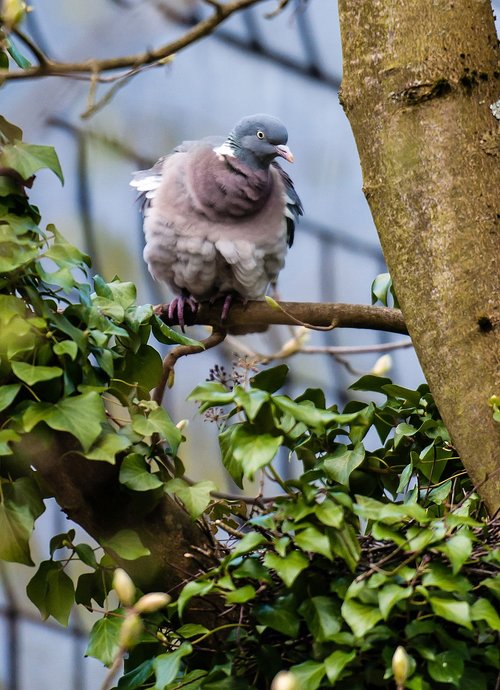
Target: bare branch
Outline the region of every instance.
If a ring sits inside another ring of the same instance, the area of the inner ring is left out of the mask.
[[[162,377],[151,398],[161,406],[165,389],[167,385],[171,386],[173,383],[172,378],[175,364],[179,358],[192,354],[196,354],[214,347],[222,342],[226,335],[225,331],[214,326],[212,333],[204,340],[200,346],[192,345],[180,345],[171,350],[164,359]]]
[[[203,302],[194,316],[190,313],[185,315],[186,325],[207,325],[215,327],[224,327],[228,333],[246,333],[264,331],[270,324],[292,325],[307,322],[310,327],[323,329],[335,322],[335,327],[376,330],[404,334],[408,333],[400,310],[391,308],[352,304],[287,302],[280,303],[280,309],[276,309],[263,301],[251,301],[244,305],[234,303],[223,325],[220,319],[221,309],[219,304],[211,305]],[[169,305],[160,305],[155,308],[157,313],[168,326],[178,325],[177,321],[168,317],[167,309]]]
[[[38,62],[40,66],[44,66],[48,64],[49,58],[45,54],[39,47],[32,39],[32,38],[19,29],[15,28],[11,31],[18,38],[26,45]]]
[[[93,75],[124,68],[135,70],[140,66],[151,65],[161,65],[171,56],[193,43],[210,34],[224,21],[233,14],[264,0],[234,0],[230,3],[210,2],[216,10],[209,17],[197,23],[194,27],[179,38],[156,49],[141,53],[99,60],[94,59],[81,62],[60,62],[47,59],[41,60],[42,54],[39,50],[35,55],[41,64],[23,70],[11,71],[4,69],[0,70],[0,80],[14,80],[53,76],[65,76],[70,77],[78,74]],[[28,47],[34,52],[35,45]]]

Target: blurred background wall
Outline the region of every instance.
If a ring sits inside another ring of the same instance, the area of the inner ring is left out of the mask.
[[[240,117],[260,111],[272,114],[285,121],[296,163],[287,167],[306,209],[279,283],[279,296],[286,300],[370,303],[370,282],[385,269],[377,236],[363,193],[360,166],[350,127],[337,98],[341,74],[341,50],[336,3],[331,0],[290,0],[287,9],[270,20],[264,15],[277,8],[277,0],[269,0],[233,17],[213,35],[186,49],[165,67],[147,69],[114,93],[113,99],[89,118],[81,119],[89,105],[89,85],[86,81],[58,78],[12,82],[2,88],[1,114],[23,128],[26,142],[55,145],[67,180],[63,188],[47,170],[39,174],[31,199],[40,207],[44,223],[53,222],[69,240],[92,255],[94,271],[109,280],[115,275],[138,284],[138,302],[160,303],[169,299],[167,290],[150,279],[143,264],[141,220],[129,183],[131,171],[148,166],[182,140],[227,133]],[[192,0],[34,0],[25,28],[52,58],[70,60],[125,55],[161,45],[181,34],[210,9],[205,3]],[[74,614],[68,631],[51,622],[42,623],[38,612],[26,602],[24,588],[34,571],[24,566],[0,567],[0,690],[95,690],[104,674],[100,663],[83,657],[89,620],[80,612]],[[177,363],[175,388],[167,393],[166,406],[174,420],[189,419],[188,441],[180,450],[191,477],[214,479],[221,490],[234,488],[219,468],[216,429],[198,417],[195,405],[184,401],[196,384],[205,379],[215,363],[231,368],[235,343]],[[288,393],[299,392],[309,385],[325,387],[329,403],[348,401],[346,390],[357,374],[371,370],[379,354],[349,357],[348,365],[330,356],[299,355],[288,361],[291,371]],[[312,334],[309,345],[356,345],[385,343],[402,338],[379,332],[344,330]],[[36,527],[33,548],[34,560],[47,557],[49,537],[72,526],[52,504]],[[394,351],[390,376],[401,385],[415,387],[424,380],[412,348]],[[246,337],[242,342],[261,352],[272,352],[292,336],[287,327],[276,327],[263,336]],[[284,473],[294,471],[282,457],[281,468]],[[96,97],[104,96],[109,86],[100,85]],[[203,337],[203,330],[191,329],[192,337]]]

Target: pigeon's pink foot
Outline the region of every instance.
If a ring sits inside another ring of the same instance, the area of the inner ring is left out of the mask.
[[[224,299],[221,314],[221,321],[222,323],[227,319],[231,306],[236,300],[246,306],[248,300],[236,292],[231,292],[229,293],[218,293],[214,295],[209,299],[209,303],[212,305],[220,299]]]
[[[186,304],[194,316],[198,310],[199,304],[192,295],[183,294],[175,298],[169,303],[167,315],[170,320],[174,320],[176,317],[183,333],[185,330],[185,320],[184,315]]]
[[[225,297],[221,314],[221,321],[224,322],[227,318],[233,299],[233,297],[232,293],[228,293]]]

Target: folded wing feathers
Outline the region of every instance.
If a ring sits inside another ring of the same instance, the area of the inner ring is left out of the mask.
[[[289,176],[281,167],[277,162],[273,162],[273,166],[278,169],[285,188],[285,211],[284,209],[287,225],[287,230],[288,246],[291,247],[293,243],[294,237],[295,225],[300,215],[303,215],[303,207],[299,197]]]

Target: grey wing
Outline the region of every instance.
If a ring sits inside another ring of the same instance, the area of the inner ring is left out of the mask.
[[[300,199],[289,176],[281,167],[277,162],[273,162],[273,166],[279,171],[282,180],[284,184],[286,196],[285,201],[285,212],[287,227],[287,242],[289,247],[293,246],[295,226],[298,220],[299,216],[303,215],[303,207]]]
[[[138,199],[143,213],[149,207],[162,180],[162,173],[165,160],[170,156],[180,153],[185,153],[200,145],[200,141],[196,140],[186,140],[177,145],[170,154],[163,156],[156,162],[151,169],[132,172],[133,178],[130,185],[138,190]],[[215,147],[223,143],[224,137],[205,137],[201,142],[206,142]]]

